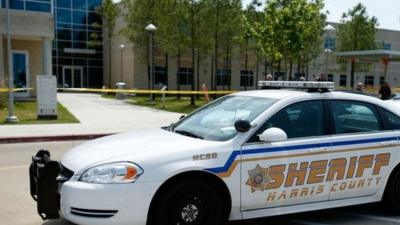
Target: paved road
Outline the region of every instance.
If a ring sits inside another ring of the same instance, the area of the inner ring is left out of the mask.
[[[36,143],[14,144],[0,145],[0,224],[5,225],[74,225],[66,221],[59,220],[44,222],[37,216],[34,202],[29,195],[28,172],[28,166],[30,162],[30,158],[37,150],[42,148],[51,150],[53,158],[58,159],[64,152],[82,142],[49,142],[45,143]],[[386,213],[379,204],[372,204],[370,205],[344,208],[281,216],[264,219],[243,221],[244,222],[233,222],[228,225],[400,225],[400,216],[393,215]]]

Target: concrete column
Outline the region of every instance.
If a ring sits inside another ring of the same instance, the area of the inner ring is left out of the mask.
[[[0,35],[0,81],[5,79],[5,72],[4,65],[5,59],[4,55],[3,42],[3,38],[1,33]]]
[[[50,38],[43,38],[42,43],[43,64],[43,75],[53,75],[52,70],[52,39]]]

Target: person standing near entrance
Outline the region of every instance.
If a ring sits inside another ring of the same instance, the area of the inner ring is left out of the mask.
[[[384,82],[381,87],[379,91],[380,96],[382,100],[386,100],[390,99],[391,95],[392,95],[391,90],[387,82]]]

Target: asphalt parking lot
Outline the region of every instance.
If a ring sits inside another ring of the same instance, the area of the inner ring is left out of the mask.
[[[28,168],[30,161],[30,157],[40,149],[50,149],[53,157],[58,160],[64,152],[82,142],[46,142],[44,143],[4,144],[0,146],[0,224],[5,225],[74,225],[66,221],[62,220],[49,221],[43,222],[37,214],[34,202],[29,195],[28,172]],[[280,216],[270,218],[229,223],[229,225],[389,225],[400,224],[400,212],[399,216],[388,213],[378,204],[366,205],[335,209]]]

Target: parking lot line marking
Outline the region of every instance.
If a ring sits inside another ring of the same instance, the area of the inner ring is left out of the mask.
[[[368,219],[381,221],[386,222],[388,222],[400,224],[400,219],[397,219],[388,217],[372,215],[368,215],[355,213],[344,212],[340,212],[341,214],[345,214],[346,215],[358,217]]]
[[[292,219],[284,218],[284,220],[288,221],[286,222],[296,223],[294,224],[310,225],[328,225],[330,224],[322,223],[314,222],[302,220],[296,219]]]
[[[21,169],[25,169],[29,168],[29,165],[21,165],[17,166],[12,166],[4,167],[0,167],[0,171],[11,170]]]

